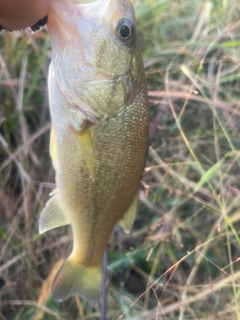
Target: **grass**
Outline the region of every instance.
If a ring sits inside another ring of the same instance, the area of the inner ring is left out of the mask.
[[[110,242],[109,257],[110,284],[109,288],[108,319],[211,320],[217,318],[223,320],[240,320],[240,233],[240,183],[239,159],[240,139],[239,127],[240,115],[240,6],[239,1],[200,1],[140,0],[136,5],[136,14],[149,91],[150,115],[150,149],[143,180],[145,188],[141,188],[139,212],[131,235],[123,235],[117,228]],[[54,172],[50,162],[48,147],[50,121],[47,96],[47,75],[50,58],[49,39],[46,30],[34,34],[24,33],[3,33],[0,37],[0,243],[0,319],[28,320],[33,319],[99,319],[99,306],[73,298],[59,305],[51,299],[49,288],[56,268],[55,263],[68,254],[71,248],[71,237],[66,226],[42,236],[38,235],[37,224],[40,211],[54,186]]]

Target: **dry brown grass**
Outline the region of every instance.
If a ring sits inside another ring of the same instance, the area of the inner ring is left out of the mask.
[[[240,184],[239,161],[240,138],[239,130],[240,108],[240,19],[240,4],[236,1],[163,1],[142,0],[137,7],[139,36],[142,46],[149,88],[150,114],[150,150],[143,180],[145,188],[141,188],[139,212],[132,234],[126,236],[117,231],[110,243],[109,264],[110,278],[108,319],[210,320],[214,319],[231,320],[240,319],[240,234]],[[28,33],[3,33],[0,37],[0,251],[0,319],[28,320],[40,314],[42,319],[80,319],[96,319],[100,318],[98,305],[72,299],[62,304],[57,304],[51,299],[39,299],[47,296],[46,281],[54,265],[59,259],[68,255],[71,247],[71,237],[66,226],[40,236],[37,231],[39,213],[54,186],[54,173],[49,158],[48,145],[50,121],[48,107],[46,83],[50,52],[48,35],[44,30],[33,35]]]

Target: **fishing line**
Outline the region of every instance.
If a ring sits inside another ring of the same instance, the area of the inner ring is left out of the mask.
[[[100,320],[106,320],[107,308],[107,274],[108,256],[108,246],[105,247],[102,263],[102,271],[103,269],[102,277],[101,292],[100,305],[100,309],[101,315]]]

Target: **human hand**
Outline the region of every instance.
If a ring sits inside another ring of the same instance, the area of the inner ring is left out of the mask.
[[[0,0],[0,30],[5,29],[11,31],[17,30],[24,29],[31,26],[33,30],[36,30],[47,22],[46,18],[48,10],[49,4],[51,0]]]

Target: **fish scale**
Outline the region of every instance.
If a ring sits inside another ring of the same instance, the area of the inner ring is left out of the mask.
[[[52,293],[55,300],[62,301],[76,294],[93,301],[99,298],[102,273],[101,265],[103,253],[115,224],[119,224],[128,233],[133,224],[137,208],[137,193],[145,162],[148,145],[148,97],[143,65],[139,46],[137,40],[133,8],[129,0],[100,0],[91,4],[75,5],[66,0],[52,0],[48,27],[50,33],[52,46],[52,61],[49,73],[49,98],[51,115],[53,126],[51,131],[50,152],[56,173],[56,188],[41,213],[39,223],[39,231],[42,233],[53,228],[70,224],[73,232],[73,250],[60,269],[53,283]],[[124,37],[120,34],[121,26],[125,27]]]

